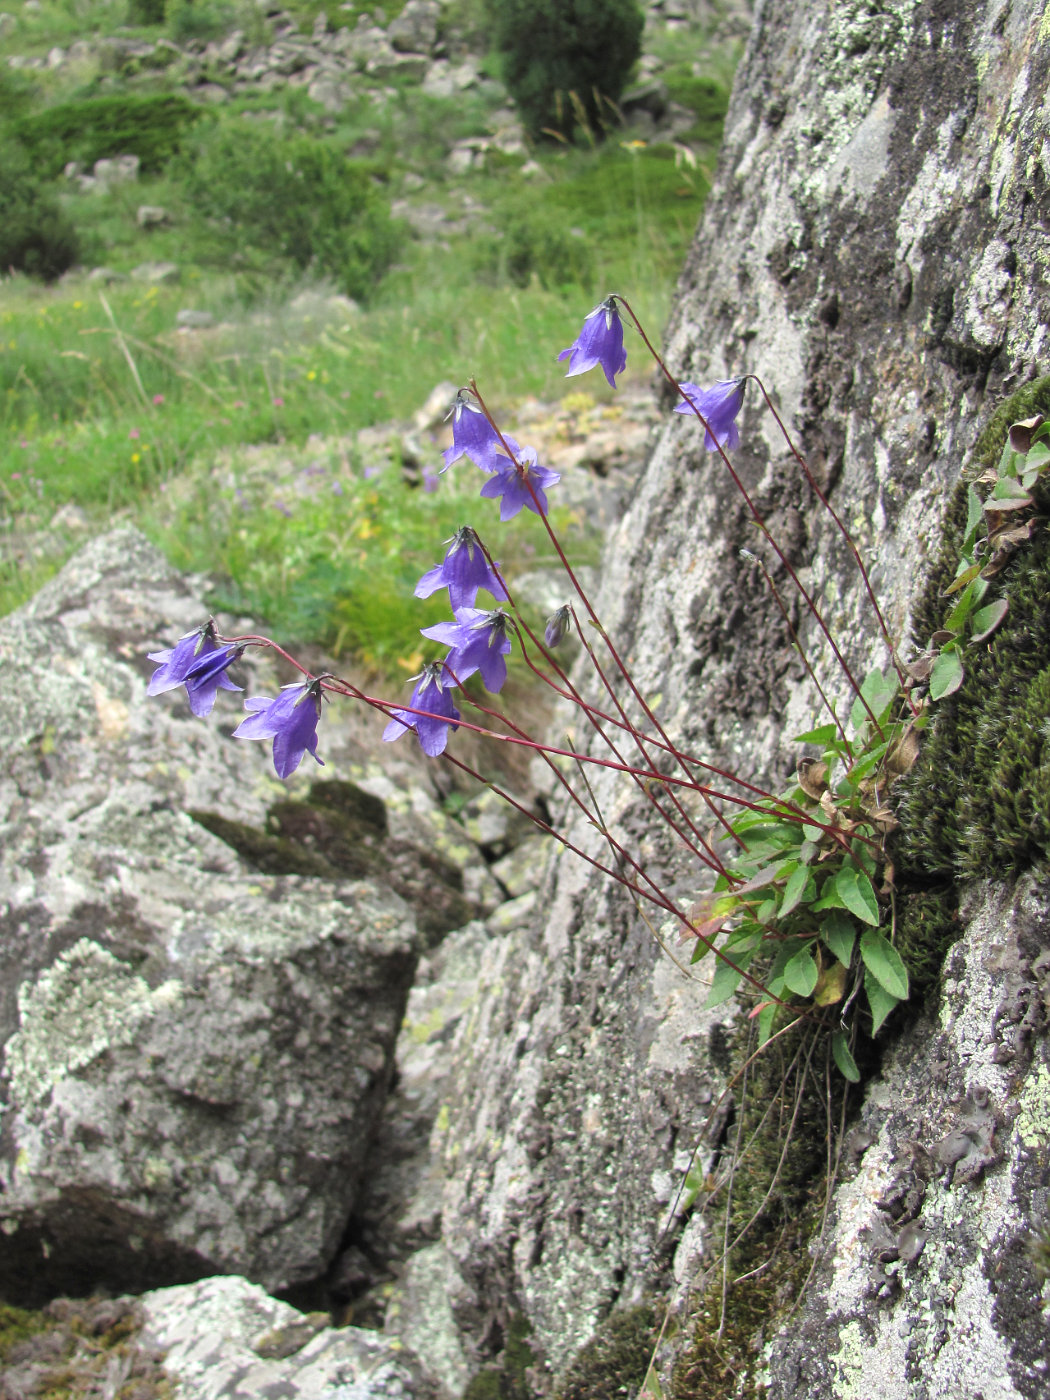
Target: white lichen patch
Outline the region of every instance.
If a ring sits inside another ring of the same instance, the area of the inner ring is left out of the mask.
[[[82,1069],[113,1048],[131,1043],[141,1023],[162,1009],[167,1013],[179,1003],[182,985],[172,979],[153,989],[127,965],[86,937],[61,956],[34,984],[21,987],[18,998],[20,1027],[4,1048],[4,1062],[11,1081],[13,1103],[21,1107],[42,1101],[61,1080]]]

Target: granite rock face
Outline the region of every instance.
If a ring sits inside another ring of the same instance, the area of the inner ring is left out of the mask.
[[[139,1347],[162,1355],[164,1370],[183,1395],[198,1400],[256,1400],[262,1396],[279,1396],[287,1400],[425,1400],[427,1394],[410,1359],[377,1333],[351,1327],[331,1328],[325,1314],[303,1314],[240,1277],[218,1275],[191,1285],[156,1290],[142,1296],[137,1305],[145,1323],[136,1341]]]
[[[904,1393],[916,1400],[980,1393],[1006,1400],[1045,1395],[1050,1377],[1050,1340],[1045,1329],[1045,1283],[1032,1250],[1033,1236],[1047,1221],[1047,1162],[1050,1155],[1050,1065],[1045,1034],[1050,987],[1050,892],[1044,879],[1027,879],[1012,893],[997,885],[974,891],[966,915],[966,935],[948,954],[938,1018],[924,1018],[893,1048],[851,1134],[860,1163],[838,1191],[824,1258],[792,1326],[775,1339],[769,1360],[767,1394],[780,1400],[895,1399]]]
[[[194,807],[261,824],[278,785],[262,746],[228,741],[236,708],[204,725],[173,695],[146,701],[147,651],[167,644],[198,622],[206,610],[141,536],[124,529],[91,544],[31,603],[0,623],[0,724],[7,740],[0,770],[0,1222],[0,1292],[21,1301],[94,1288],[132,1289],[236,1270],[273,1289],[319,1275],[334,1253],[354,1200],[370,1133],[384,1097],[418,947],[415,922],[401,899],[372,882],[257,873],[187,814]],[[276,681],[256,671],[253,692]]]
[[[1040,371],[1050,323],[1050,286],[1046,283],[1047,91],[1050,35],[1039,3],[790,4],[760,4],[730,108],[719,174],[680,286],[666,344],[671,369],[697,384],[751,372],[761,375],[812,468],[857,537],[894,636],[905,637],[921,580],[938,546],[945,498],[997,403]],[[444,1288],[473,1364],[497,1360],[507,1336],[528,1327],[534,1386],[543,1391],[612,1306],[687,1288],[707,1245],[671,1208],[685,1165],[727,1077],[725,1008],[704,1012],[706,988],[667,960],[627,899],[569,858],[558,858],[539,901],[544,916],[488,946],[475,1010],[458,1032],[445,1131]],[[605,559],[600,614],[667,728],[690,752],[779,786],[790,771],[790,737],[814,723],[813,695],[760,574],[739,551],[756,547],[756,532],[717,459],[702,453],[696,424],[670,417]],[[981,1291],[973,1258],[993,1238],[1009,1256],[1023,1224],[1038,1214],[1025,1177],[1015,1133],[985,1131],[986,1105],[1001,1113],[1003,1085],[965,1072],[961,1041],[941,1101],[916,1103],[885,1132],[933,1144],[958,1133],[983,1162],[983,1189],[953,1185],[932,1230],[966,1235],[966,1249],[944,1261],[939,1288]],[[734,459],[749,490],[858,670],[885,658],[885,649],[848,552],[811,491],[752,385]],[[908,1364],[920,1371],[945,1348],[944,1379],[970,1368],[969,1393],[995,1394],[1005,1364],[1023,1394],[1041,1393],[1003,1306],[991,1312],[992,1350],[977,1344],[966,1316],[943,1306],[943,1331],[913,1329]],[[602,775],[593,781],[606,824],[686,901],[705,886],[701,872],[671,851],[639,800]],[[958,952],[960,974],[942,1013],[952,1023],[983,985],[987,924],[979,919]],[[847,1313],[843,1365],[854,1379],[890,1333],[902,1357],[906,1321],[872,1324],[855,1337]],[[832,695],[845,696],[843,677],[820,651],[813,621],[791,602],[793,620]],[[905,1053],[912,1083],[936,1083],[935,1049],[919,1040]],[[594,832],[563,814],[573,838],[596,855],[603,849]],[[866,1394],[863,1381],[838,1377],[814,1394]],[[1014,1092],[1029,1104],[1038,1073],[1019,1064]],[[773,1385],[790,1391],[786,1358]]]

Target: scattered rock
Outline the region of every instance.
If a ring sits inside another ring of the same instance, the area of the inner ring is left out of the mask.
[[[164,284],[175,284],[181,280],[181,272],[177,264],[164,260],[141,263],[131,270],[131,277],[135,280],[159,285]]]
[[[207,329],[214,325],[215,321],[214,315],[210,311],[188,308],[182,308],[176,314],[176,325],[179,330],[188,331]]]
[[[183,1394],[198,1400],[253,1400],[260,1396],[280,1396],[287,1400],[405,1400],[418,1400],[419,1378],[409,1356],[393,1342],[373,1331],[325,1326],[323,1315],[303,1315],[240,1276],[217,1276],[186,1286],[163,1289],[144,1294],[137,1303],[145,1320],[139,1344],[164,1354],[164,1368]]]
[[[141,160],[137,155],[126,154],[113,157],[100,159],[95,162],[92,171],[92,176],[99,184],[107,187],[138,180]]]
[[[168,210],[162,206],[154,205],[140,205],[137,210],[136,219],[138,226],[143,229],[149,229],[166,226],[172,221]]]
[[[437,37],[441,7],[436,0],[408,0],[401,13],[392,21],[387,30],[387,37],[395,50],[414,54],[428,54],[433,50]]]

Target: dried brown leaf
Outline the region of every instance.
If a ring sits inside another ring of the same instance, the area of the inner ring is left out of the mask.
[[[812,759],[802,759],[798,761],[797,774],[799,785],[812,800],[819,802],[827,788],[828,766],[824,761]]]
[[[1010,426],[1008,434],[1010,446],[1013,451],[1026,456],[1031,447],[1034,434],[1043,423],[1044,419],[1040,413],[1028,419],[1018,421]]]

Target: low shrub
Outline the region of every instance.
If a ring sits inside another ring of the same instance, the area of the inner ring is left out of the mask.
[[[55,279],[76,262],[79,256],[79,242],[75,228],[54,194],[34,176],[29,157],[21,146],[13,142],[0,143],[0,269],[19,271],[50,281]]]
[[[224,224],[235,238],[291,261],[297,267],[333,277],[348,295],[365,300],[393,258],[399,241],[397,231],[378,195],[366,167],[348,160],[332,147],[306,136],[281,137],[270,131],[219,123],[210,126],[183,165],[187,196],[200,214]]]
[[[608,105],[617,102],[639,53],[644,18],[635,0],[488,0],[492,42],[502,56],[505,81],[527,127],[534,136],[557,133],[568,140],[577,128],[585,125],[595,137],[601,135],[615,109]]]
[[[13,123],[12,133],[27,149],[38,172],[48,179],[59,176],[67,162],[77,160],[89,165],[102,158],[124,154],[137,155],[146,174],[159,171],[176,153],[186,130],[201,114],[202,108],[179,94],[113,94],[57,104]]]

